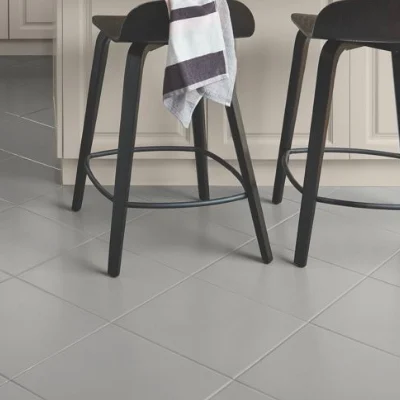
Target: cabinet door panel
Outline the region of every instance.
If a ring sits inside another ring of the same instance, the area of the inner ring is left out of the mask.
[[[10,39],[50,39],[54,37],[55,1],[53,0],[12,0],[10,3]]]
[[[276,159],[280,139],[294,44],[297,29],[291,21],[291,14],[296,12],[315,14],[328,4],[329,0],[310,0],[299,2],[295,0],[271,0],[267,1],[249,0],[245,2],[253,12],[256,20],[256,31],[254,37],[237,41],[237,50],[239,71],[237,81],[237,89],[250,148],[254,159]],[[333,105],[333,110],[328,137],[328,145],[349,146],[349,58],[345,53],[339,62]],[[311,119],[318,61],[323,41],[312,40],[310,48],[295,134],[295,145],[302,147],[307,146]],[[235,158],[234,149],[223,107],[209,103],[210,144],[214,150],[228,158]],[[326,158],[348,158],[347,155],[330,155]]]
[[[351,52],[351,108],[352,112],[351,135],[351,143],[352,147],[366,148],[384,151],[389,151],[398,152],[399,146],[399,137],[398,130],[391,58],[390,52],[373,50],[368,48],[362,48]],[[352,158],[359,158],[357,155]]]

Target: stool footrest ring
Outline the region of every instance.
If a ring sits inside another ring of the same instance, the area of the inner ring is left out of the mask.
[[[152,202],[126,202],[126,208],[155,209],[167,209],[190,208],[225,204],[246,199],[248,197],[246,191],[235,195],[227,196],[209,200],[205,200],[178,202],[162,202],[158,203]],[[201,153],[214,160],[224,167],[236,177],[244,188],[243,178],[240,173],[226,161],[212,152],[195,147],[187,146],[152,146],[150,147],[137,147],[132,149],[132,153],[157,152],[171,152],[175,151],[180,152]],[[109,150],[90,154],[85,161],[85,169],[88,177],[101,194],[112,201],[114,197],[98,180],[93,173],[90,166],[90,160],[119,154],[117,150]]]
[[[400,210],[400,204],[371,203],[352,201],[324,197],[318,196],[316,200],[320,203],[328,204],[332,205],[366,209],[381,210]],[[356,154],[396,159],[400,159],[400,154],[388,152],[353,148],[326,148],[325,153]],[[289,167],[289,163],[291,155],[308,153],[308,148],[299,148],[297,149],[292,149],[286,152],[282,159],[282,164],[288,179],[297,190],[301,193],[303,193],[303,188],[291,172]]]

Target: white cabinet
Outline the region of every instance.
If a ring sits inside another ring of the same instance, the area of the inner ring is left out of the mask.
[[[291,13],[318,13],[331,0],[267,0],[245,0],[256,17],[256,32],[254,38],[238,41],[237,49],[239,68],[237,88],[250,148],[260,183],[270,185],[273,178],[280,137],[296,29],[290,18]],[[389,54],[368,49],[361,49],[342,54],[338,69],[327,146],[364,147],[395,151],[399,148],[390,58]],[[79,149],[93,49],[97,31],[90,23],[94,14],[125,14],[144,0],[58,0],[62,36],[58,54],[61,62],[57,69],[60,77],[58,103],[62,105],[59,130],[60,155],[64,160],[64,183],[72,183]],[[161,95],[166,52],[164,48],[149,55],[145,70],[137,141],[139,145],[185,145],[193,143],[191,131],[183,128],[163,107]],[[112,43],[93,151],[116,148],[118,135],[123,75],[127,46]],[[392,169],[379,161],[357,160],[345,154],[330,154],[325,158],[330,159],[324,166],[323,184],[393,184],[376,173],[377,164],[388,180]],[[176,171],[183,175],[194,166],[186,154],[151,153],[147,155],[137,155],[137,166],[146,165],[146,172],[139,182],[168,184],[171,176],[175,183],[190,184],[194,181],[176,178]],[[305,146],[308,142],[318,60],[323,41],[316,40],[311,43],[295,136],[295,146]],[[235,160],[235,153],[223,107],[209,102],[208,111],[209,144],[212,151],[230,160]],[[101,175],[105,177],[105,183],[112,183],[113,174],[113,162],[101,164]],[[161,165],[164,173],[152,181],[149,175]],[[231,182],[217,178],[218,184]],[[299,162],[297,172],[301,172],[303,163]],[[22,4],[30,1],[11,0]],[[360,161],[369,163],[360,165]]]
[[[253,158],[263,160],[276,158],[279,141],[296,29],[290,19],[291,13],[298,11],[309,13],[318,12],[324,5],[329,4],[327,0],[309,0],[300,4],[295,0],[270,0],[266,2],[258,0],[249,0],[245,3],[251,8],[256,18],[257,27],[255,37],[238,42],[239,73],[238,80],[238,91]],[[76,44],[68,43],[68,48],[82,49],[80,53],[74,53],[75,60],[71,59],[67,61],[76,70],[64,70],[71,88],[71,80],[83,73],[86,81],[78,87],[72,86],[75,92],[71,94],[71,107],[82,107],[78,109],[65,111],[81,118],[63,118],[72,121],[71,132],[64,136],[65,153],[66,158],[75,158],[78,153],[79,133],[82,123],[85,97],[90,63],[97,30],[90,28],[92,14],[125,14],[143,0],[121,0],[111,3],[105,0],[69,0],[76,4],[76,9],[70,4],[67,11],[71,20],[65,21],[66,25],[77,25],[76,21],[83,21],[86,25],[86,32],[68,32],[69,37],[74,40]],[[192,143],[191,132],[182,128],[175,118],[164,109],[161,99],[163,77],[166,54],[164,48],[151,54],[148,59],[145,71],[140,114],[138,139],[140,145],[165,144],[179,144],[183,145]],[[95,146],[99,149],[115,146],[119,123],[124,59],[127,49],[125,45],[112,45],[108,68],[111,73],[106,74],[104,93],[100,109]],[[329,134],[330,145],[349,146],[349,97],[348,93],[349,79],[349,59],[346,53],[340,63],[333,107],[333,117]],[[316,41],[311,46],[296,134],[296,144],[304,146],[307,142],[315,84],[315,75],[321,42]],[[223,107],[209,103],[209,143],[212,150],[229,159],[235,158],[234,151]],[[169,156],[163,153],[152,157],[164,158]]]
[[[55,11],[54,7],[55,1],[53,0],[9,0],[9,39],[52,39],[54,36],[54,19]]]

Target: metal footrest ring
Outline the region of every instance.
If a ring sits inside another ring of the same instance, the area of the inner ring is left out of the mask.
[[[370,203],[335,199],[318,196],[316,200],[320,203],[328,204],[338,206],[377,210],[400,210],[400,204]],[[325,153],[355,154],[397,159],[400,159],[400,154],[396,153],[362,149],[350,148],[326,148]],[[288,179],[297,190],[301,193],[303,193],[303,188],[291,172],[289,167],[289,163],[291,155],[308,153],[308,148],[299,148],[297,149],[292,149],[285,153],[284,157],[282,159],[282,164]]]
[[[163,202],[159,203],[151,202],[127,202],[127,208],[154,209],[170,209],[187,208],[202,207],[214,205],[219,205],[229,203],[246,199],[248,197],[246,191],[235,195],[222,197],[214,199],[208,200],[177,202]],[[225,160],[213,153],[199,148],[187,146],[152,146],[150,147],[137,147],[132,150],[133,153],[156,152],[178,152],[199,153],[203,154],[217,162],[234,175],[244,188],[243,178],[239,172]],[[109,150],[90,154],[85,161],[85,169],[88,177],[101,194],[112,201],[114,196],[97,180],[92,171],[90,165],[90,161],[93,159],[116,155],[118,154],[118,150]]]

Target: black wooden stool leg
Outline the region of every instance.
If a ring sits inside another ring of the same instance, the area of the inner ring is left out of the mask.
[[[207,131],[205,115],[205,103],[203,98],[197,106],[195,110],[193,115],[192,120],[194,139],[194,143],[195,147],[203,150],[207,150]],[[199,196],[201,200],[209,200],[210,198],[209,184],[208,171],[208,160],[206,155],[196,152],[196,167],[197,171],[198,183]]]
[[[296,39],[294,49],[288,92],[283,125],[276,172],[273,196],[272,200],[274,204],[279,204],[282,202],[286,178],[286,174],[282,162],[285,153],[291,149],[298,110],[307,58],[309,45],[309,39],[299,30]]]
[[[81,209],[83,200],[86,180],[87,175],[85,169],[85,161],[91,152],[98,113],[100,100],[103,84],[105,71],[107,62],[109,45],[110,41],[103,33],[100,33],[97,38],[94,55],[88,94],[86,111],[82,138],[76,177],[76,180],[73,201],[72,210],[76,212]]]
[[[247,194],[256,234],[263,262],[267,264],[273,261],[273,257],[269,240],[264,216],[251,158],[249,150],[238,99],[235,90],[233,97],[231,106],[226,108],[232,136],[236,151],[238,160],[244,183],[244,187]]]
[[[392,62],[393,68],[394,84],[396,101],[397,117],[398,123],[399,137],[400,135],[400,51],[393,51],[392,54]]]
[[[320,57],[311,128],[308,151],[300,216],[295,256],[295,264],[300,267],[305,267],[307,263],[314,219],[322,165],[331,108],[332,97],[337,64],[341,53],[345,48],[345,44],[334,41],[328,41],[324,46]]]
[[[129,197],[133,156],[133,151],[135,144],[139,107],[143,68],[146,55],[146,45],[132,44],[128,53],[124,80],[121,118],[114,192],[112,221],[110,241],[108,272],[111,277],[115,277],[119,276],[121,268],[122,252],[126,223],[127,211],[127,204]]]

